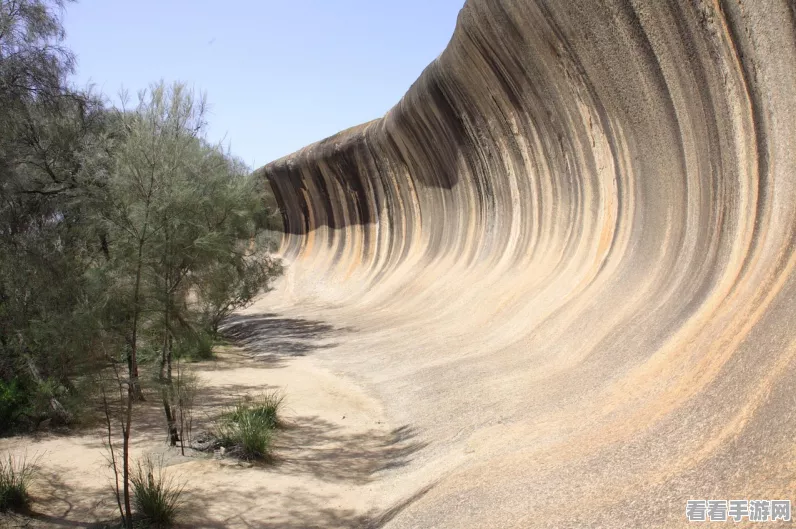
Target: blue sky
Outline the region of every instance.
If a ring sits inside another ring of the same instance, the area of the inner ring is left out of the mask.
[[[132,94],[156,80],[183,81],[207,94],[210,108],[208,135],[212,141],[224,139],[236,155],[254,168],[353,125],[379,117],[395,104],[427,65],[442,52],[451,37],[463,0],[236,0],[217,1],[157,0],[83,0],[68,6],[64,19],[68,45],[78,56],[78,70],[73,80],[79,87],[92,83],[113,100],[123,86]]]

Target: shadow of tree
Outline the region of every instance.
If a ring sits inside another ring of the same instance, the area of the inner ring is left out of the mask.
[[[405,426],[389,431],[346,432],[344,428],[317,417],[293,417],[280,429],[275,441],[275,458],[272,463],[261,467],[262,472],[291,475],[306,474],[327,482],[342,482],[354,485],[364,485],[376,479],[379,472],[404,466],[411,460],[411,456],[427,444],[416,439],[417,434],[411,427]],[[333,508],[336,498],[298,488],[268,492],[257,486],[241,490],[238,486],[219,484],[211,490],[191,491],[186,498],[186,510],[192,513],[190,522],[183,527],[203,527],[219,529],[231,526],[271,529],[328,528],[353,529],[376,529],[382,527],[407,507],[427,493],[434,485],[429,485],[408,498],[396,503],[387,509],[375,509],[365,512],[342,508]],[[234,514],[220,515],[218,508],[219,502],[228,502],[231,497],[238,505],[250,507],[235,510]],[[265,500],[277,507],[266,517],[258,509]]]
[[[38,466],[35,475],[36,486],[31,509],[23,514],[15,513],[0,513],[0,527],[38,529],[68,527],[91,528],[118,527],[117,520],[103,521],[98,515],[89,513],[107,512],[114,509],[113,498],[108,489],[101,485],[92,489],[93,494],[87,494],[85,488],[77,488],[63,479],[67,469],[60,469],[46,472]],[[48,513],[38,511],[42,505],[46,505]]]
[[[187,507],[194,512],[193,521],[178,526],[186,529],[198,527],[212,529],[224,529],[231,526],[271,529],[379,529],[393,519],[403,510],[422,497],[433,488],[433,484],[422,489],[410,497],[398,502],[384,510],[374,509],[365,513],[357,512],[351,509],[336,509],[328,506],[332,501],[331,497],[309,496],[303,491],[298,489],[289,489],[284,495],[281,502],[280,514],[277,518],[265,520],[252,516],[249,509],[227,516],[212,518],[203,514],[207,505],[220,496],[234,496],[251,505],[263,500],[262,491],[253,490],[242,493],[222,488],[216,489],[212,495],[194,495]]]
[[[223,336],[241,347],[254,358],[272,365],[272,367],[281,367],[286,358],[305,355],[315,350],[331,347],[337,344],[326,342],[330,338],[352,330],[350,329],[336,328],[323,322],[298,318],[286,318],[270,313],[260,314],[234,315],[228,318],[220,329]]]
[[[404,466],[408,463],[412,454],[425,447],[427,443],[417,441],[415,432],[411,427],[405,426],[386,432],[376,430],[359,433],[346,433],[338,426],[317,417],[297,417],[290,420],[277,436],[274,445],[275,452],[274,471],[292,474],[306,473],[325,481],[344,481],[356,484],[364,484],[373,480],[375,474],[381,471]]]
[[[289,529],[309,528],[374,529],[382,527],[408,506],[430,490],[431,485],[386,509],[373,509],[367,512],[331,507],[337,498],[304,489],[266,491],[260,486],[243,487],[234,483],[217,483],[210,487],[187,488],[184,493],[186,519],[180,527],[225,528],[231,526],[270,529],[282,528]],[[277,457],[274,463],[254,470],[274,474],[307,474],[324,481],[362,485],[374,481],[380,472],[409,464],[412,456],[427,444],[417,440],[417,434],[411,427],[405,426],[388,431],[349,432],[344,428],[317,417],[296,417],[290,419],[277,437],[275,449]],[[79,491],[63,480],[62,472],[57,471],[40,476],[43,482],[37,504],[46,501],[49,506],[47,514],[34,512],[17,520],[13,527],[68,527],[117,528],[120,524],[115,520],[102,519],[115,509],[110,491],[98,490],[87,496],[85,490]],[[72,500],[78,497],[86,498],[78,509]],[[264,501],[277,508],[263,510]],[[52,509],[54,502],[59,504],[58,509]],[[89,506],[85,501],[95,502]]]
[[[150,443],[161,442],[165,447],[168,443],[168,434],[164,414],[161,395],[154,383],[146,383],[142,385],[146,401],[137,403],[133,408],[132,427],[132,442],[145,444]],[[95,435],[81,440],[87,448],[100,448],[105,450],[107,446],[107,428],[104,422],[83,433],[88,433],[92,431]],[[118,402],[111,402],[111,421],[114,443],[120,444],[121,427],[120,422],[121,413]]]
[[[200,413],[204,412],[213,419],[217,419],[219,414],[226,409],[248,396],[255,396],[271,392],[279,392],[280,387],[262,383],[254,385],[242,384],[208,385],[204,387],[206,394],[199,394],[195,406],[195,413]]]
[[[335,482],[353,486],[367,485],[379,477],[379,473],[407,465],[415,453],[428,444],[418,440],[414,428],[405,426],[389,431],[381,429],[354,432],[316,416],[300,416],[288,418],[275,439],[275,458],[273,463],[253,471],[286,476],[304,474],[325,482]],[[298,488],[267,491],[261,486],[244,487],[238,483],[226,482],[184,491],[186,527],[225,528],[231,526],[271,529],[282,528],[289,529],[310,528],[376,529],[382,527],[407,507],[427,493],[431,485],[386,509],[373,509],[367,512],[334,506],[338,498]],[[225,337],[242,348],[246,356],[265,363],[269,367],[280,367],[291,358],[336,345],[329,339],[351,331],[320,322],[297,318],[283,318],[273,314],[233,315],[221,329]],[[102,499],[94,506],[75,508],[72,499],[85,495],[85,491],[75,491],[56,472],[46,476],[41,501],[53,501],[59,503],[59,509],[46,509],[46,514],[33,512],[21,519],[24,527],[119,527],[118,521],[97,519],[97,512],[102,511],[105,517],[114,510],[112,494],[99,492],[91,497]],[[232,383],[202,400],[201,406],[204,410],[194,428],[210,428],[218,414],[243,395],[273,389],[261,384],[254,386]],[[150,442],[166,438],[158,396],[153,395],[148,401],[136,407],[137,441]],[[196,366],[198,371],[231,368],[217,363]],[[245,366],[238,362],[231,362],[232,368]],[[95,443],[101,444],[103,439],[99,435]]]

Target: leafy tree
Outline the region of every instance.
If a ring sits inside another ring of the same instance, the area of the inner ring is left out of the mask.
[[[0,381],[7,386],[13,385],[25,402],[17,404],[21,416],[36,421],[48,416],[66,422],[72,415],[62,404],[63,397],[75,392],[73,375],[90,367],[96,328],[86,321],[91,302],[87,297],[83,275],[101,242],[87,219],[86,210],[102,196],[103,169],[109,157],[106,140],[106,115],[98,98],[70,90],[64,81],[74,64],[73,56],[60,44],[64,35],[59,18],[64,2],[36,0],[0,0]],[[10,427],[11,423],[2,423],[0,429]]]
[[[116,287],[115,298],[126,340],[130,373],[136,387],[138,356],[142,345],[160,348],[160,376],[163,402],[171,444],[176,445],[179,440],[176,416],[173,407],[172,362],[175,342],[190,340],[198,333],[217,330],[221,319],[233,309],[246,303],[263,290],[281,270],[280,265],[268,256],[258,211],[263,209],[262,194],[257,192],[247,167],[219,146],[209,144],[204,137],[206,105],[204,98],[197,98],[181,84],[166,85],[162,82],[140,93],[136,107],[118,114],[121,136],[109,182],[109,205],[103,213],[109,242],[108,276],[114,278]]]
[[[232,311],[251,302],[281,271],[281,264],[270,256],[271,244],[267,232],[278,226],[268,206],[274,200],[259,188],[246,166],[206,138],[206,103],[181,85],[156,84],[140,94],[134,108],[111,109],[97,94],[73,90],[65,80],[74,67],[74,56],[61,44],[64,36],[61,20],[64,0],[0,0],[0,434],[14,423],[53,420],[70,423],[86,396],[80,388],[93,385],[104,407],[120,511],[126,526],[131,527],[129,441],[133,426],[133,403],[144,398],[138,363],[159,359],[160,391],[171,445],[180,440],[177,418],[182,393],[172,378],[172,358],[204,337],[214,337],[223,319]],[[121,432],[122,453],[113,450],[115,432]],[[156,351],[155,359],[143,353]]]

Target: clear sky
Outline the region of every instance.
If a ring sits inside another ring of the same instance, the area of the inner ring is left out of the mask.
[[[78,56],[78,70],[73,82],[82,87],[91,82],[112,100],[123,86],[132,94],[156,80],[183,81],[207,94],[210,105],[209,138],[215,141],[224,139],[234,153],[255,168],[348,127],[379,117],[397,102],[425,67],[444,50],[452,34],[463,0],[84,0],[68,5],[64,20],[68,45]]]

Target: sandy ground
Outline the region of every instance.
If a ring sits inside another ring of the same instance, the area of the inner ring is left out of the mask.
[[[228,346],[212,361],[193,365],[207,387],[203,400],[197,407],[198,422],[194,432],[209,428],[223,407],[243,395],[278,389],[286,395],[285,425],[276,442],[275,464],[246,466],[229,459],[216,460],[204,453],[188,453],[184,456],[166,446],[163,430],[163,417],[155,395],[138,408],[133,436],[133,455],[163,454],[170,473],[185,484],[186,507],[182,520],[185,527],[358,527],[382,524],[390,514],[377,500],[379,478],[417,448],[410,431],[388,423],[378,402],[364,394],[356,385],[315,365],[311,356],[280,357],[269,348],[243,350]],[[77,434],[26,436],[0,440],[0,453],[27,454],[28,459],[36,459],[39,472],[32,488],[34,519],[0,520],[0,524],[34,527],[84,527],[114,519],[116,512],[102,429]],[[311,338],[311,329],[293,325],[291,342],[296,347],[304,336]],[[265,331],[285,331],[276,317]]]

